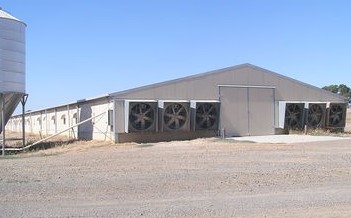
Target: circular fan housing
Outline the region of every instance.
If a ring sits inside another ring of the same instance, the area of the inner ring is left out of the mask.
[[[304,104],[302,103],[290,103],[286,105],[285,120],[285,128],[292,129],[300,129],[302,128],[303,116],[303,112]]]
[[[307,120],[307,124],[309,127],[316,128],[323,127],[325,114],[325,104],[309,104],[309,107]]]
[[[139,102],[135,103],[131,103],[130,107],[129,118],[129,126],[131,131],[146,131],[153,130],[155,125],[155,109],[152,104],[142,102]]]
[[[218,113],[217,104],[211,103],[198,103],[196,107],[196,119],[195,117],[196,129],[199,130],[205,130],[212,129],[216,128],[216,127],[218,123]]]
[[[344,104],[330,104],[328,120],[328,126],[331,127],[343,127],[345,124],[345,114],[346,108]]]
[[[177,103],[171,103],[166,105],[164,109],[163,120],[164,129],[169,130],[183,130],[187,128],[188,122],[188,109],[185,104]]]

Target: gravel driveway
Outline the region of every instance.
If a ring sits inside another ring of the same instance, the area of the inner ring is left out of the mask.
[[[0,159],[0,217],[283,217],[351,217],[351,139],[346,139],[334,141],[291,144],[261,144],[214,139],[199,139],[190,141],[148,144],[127,144],[117,145],[95,142],[73,144],[53,149],[15,156],[9,156]]]

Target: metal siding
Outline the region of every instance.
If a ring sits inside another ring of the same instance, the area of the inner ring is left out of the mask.
[[[177,82],[176,84],[169,84],[162,86],[149,87],[149,88],[143,90],[139,90],[124,94],[115,96],[118,99],[156,99],[154,100],[163,99],[171,99],[169,100],[184,99],[190,100],[195,99],[218,99],[217,85],[226,81],[228,81],[226,74],[220,74],[215,76],[212,75],[200,78]]]
[[[248,80],[247,70],[246,72],[245,70],[238,73],[235,71],[231,72],[235,75],[235,80],[233,81],[231,81],[226,78],[225,77],[223,81],[220,81],[223,83],[224,82],[228,84],[245,85],[251,85]],[[253,85],[257,85],[259,84],[255,84]]]
[[[258,69],[251,69],[256,72],[256,78],[262,78],[261,85],[272,86],[276,86],[276,94],[275,96],[277,101],[308,101],[327,102],[331,101],[338,102],[343,101],[339,97],[325,91],[309,85],[277,74],[271,73]],[[251,78],[251,83],[257,81]]]
[[[119,133],[124,133],[125,131],[125,118],[124,105],[124,101],[115,101],[115,106],[116,112],[115,110],[116,127],[116,132]]]
[[[1,50],[0,59],[0,75],[1,81],[0,92],[14,92],[25,93],[25,28],[26,28],[25,24],[19,21],[0,17],[0,46]]]
[[[228,84],[252,86],[272,86],[276,87],[276,100],[278,101],[285,100],[290,101],[294,100],[307,101],[343,102],[343,100],[337,96],[320,89],[298,81],[269,71],[257,67],[243,66],[245,67],[224,70],[211,74],[206,74],[199,77],[192,77],[188,79],[165,82],[166,83],[152,85],[124,92],[120,94],[116,93],[114,96],[118,99],[172,99],[186,99],[190,100],[195,99],[217,99],[217,84]]]
[[[241,136],[248,135],[249,128],[248,125],[248,115],[247,88],[220,87],[220,99],[221,103],[220,112],[220,122],[221,130],[224,130],[226,136]]]
[[[275,130],[274,125],[274,89],[249,88],[249,135],[273,135]]]
[[[249,70],[247,73],[248,81],[248,85],[265,85],[264,80],[264,74],[259,72],[254,72],[256,71]]]

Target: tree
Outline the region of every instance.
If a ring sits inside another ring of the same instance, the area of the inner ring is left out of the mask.
[[[322,89],[335,93],[335,94],[338,93],[338,85],[330,85],[328,86],[324,86]]]
[[[339,86],[339,93],[343,96],[350,98],[351,94],[350,89],[349,87],[343,84],[342,84],[340,85]]]
[[[341,95],[348,98],[349,100],[351,97],[351,90],[349,86],[348,88],[348,86],[344,84],[339,84],[341,85],[334,85],[324,86],[322,89],[333,92],[334,93]]]

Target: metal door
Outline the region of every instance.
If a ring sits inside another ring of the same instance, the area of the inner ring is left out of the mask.
[[[224,85],[219,87],[221,105],[220,120],[220,128],[225,131],[225,137],[235,136],[260,135],[267,135],[274,134],[274,87],[250,86],[240,86]]]

